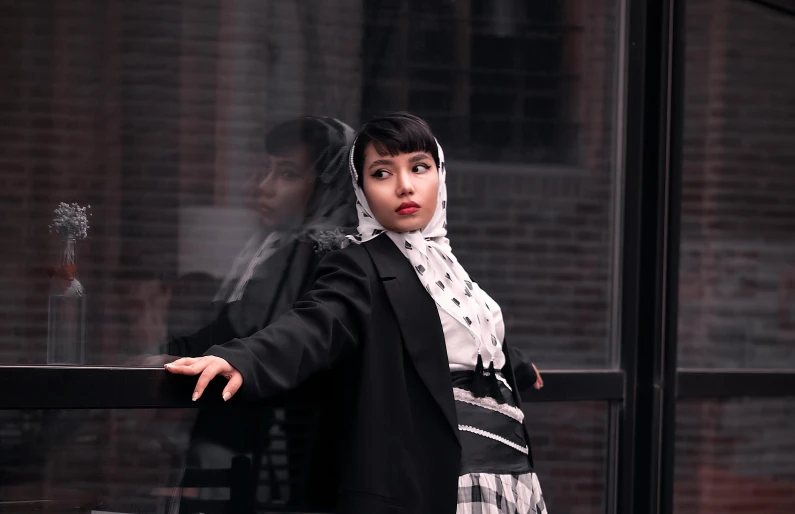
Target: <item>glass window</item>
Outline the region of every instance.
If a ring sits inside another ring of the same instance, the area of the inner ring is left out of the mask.
[[[571,0],[550,3],[545,0],[326,2],[307,8],[289,1],[185,2],[80,0],[73,2],[20,2],[2,21],[6,93],[0,111],[0,175],[5,185],[0,210],[5,241],[0,292],[0,363],[151,365],[146,355],[191,355],[268,324],[300,295],[315,270],[317,242],[292,236],[272,241],[273,227],[289,226],[304,235],[318,198],[313,180],[322,176],[317,141],[300,130],[273,135],[282,122],[301,120],[308,115],[334,117],[355,128],[377,113],[401,108],[429,120],[450,160],[450,235],[455,252],[471,274],[504,308],[511,343],[528,351],[542,368],[611,367],[611,345],[618,178],[614,159],[619,2]],[[89,205],[87,235],[63,227]],[[277,177],[293,186],[265,199],[266,177]],[[243,297],[243,311],[227,312],[228,305]],[[48,228],[59,215],[62,220],[52,235]],[[292,169],[284,169],[279,159],[292,161]]]
[[[530,436],[536,467],[548,512],[569,512],[581,514],[601,514],[606,512],[608,453],[608,405],[603,402],[558,402],[552,403],[525,403],[523,409],[530,421]]]
[[[0,411],[0,477],[0,510],[15,511],[38,505],[38,509],[56,512],[89,512],[93,510],[121,512],[163,512],[180,482],[196,410],[88,410]]]
[[[774,514],[790,512],[795,495],[795,448],[792,436],[795,431],[795,399],[740,399],[728,401],[683,401],[678,404],[677,413],[675,468],[675,513],[704,514],[718,512],[752,512],[756,514]]]
[[[57,511],[163,513],[179,508],[179,512],[198,512],[224,506],[244,490],[257,473],[257,501],[266,506],[302,507],[306,498],[302,496],[312,450],[312,412],[299,408],[267,410],[223,408],[211,411],[192,409],[60,410],[0,411],[0,510],[14,511],[14,507],[25,504]],[[533,450],[546,505],[555,512],[601,513],[605,510],[607,451],[607,405],[601,402],[524,404],[524,411],[531,421]],[[261,459],[257,459],[257,446],[242,448],[256,425],[260,427]],[[238,422],[230,431],[230,420],[245,418],[249,420],[249,432],[237,430],[245,427]],[[223,427],[212,419],[224,419]],[[256,472],[253,463],[261,462]]]
[[[0,511],[17,512],[23,508],[51,512],[89,512],[93,510],[123,513],[220,512],[242,512],[233,502],[242,499],[252,501],[251,486],[256,483],[256,500],[263,506],[303,506],[306,499],[305,490],[313,441],[314,412],[293,407],[288,409],[173,409],[0,411]]]
[[[728,367],[795,368],[795,247],[792,236],[795,225],[795,154],[790,143],[795,135],[795,75],[781,71],[792,69],[795,19],[756,2],[726,2],[718,4],[698,1],[688,3],[686,25],[682,219],[679,300],[679,365],[686,367]]]

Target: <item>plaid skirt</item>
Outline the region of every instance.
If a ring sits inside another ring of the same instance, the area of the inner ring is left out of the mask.
[[[458,480],[458,497],[456,514],[547,514],[539,482],[535,473],[530,472],[522,474],[501,474],[471,473],[460,476]]]

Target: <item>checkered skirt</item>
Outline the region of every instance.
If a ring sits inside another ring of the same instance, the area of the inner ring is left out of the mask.
[[[521,474],[501,474],[471,473],[460,476],[458,482],[458,500],[456,514],[547,514],[539,482],[534,472]]]

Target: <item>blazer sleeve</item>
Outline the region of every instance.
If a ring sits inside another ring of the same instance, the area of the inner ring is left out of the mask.
[[[371,289],[368,273],[346,249],[327,254],[319,264],[315,282],[309,291],[287,312],[270,325],[249,337],[234,339],[224,344],[211,347],[205,354],[224,358],[243,375],[242,395],[251,400],[263,399],[292,389],[304,382],[314,373],[328,369],[338,360],[356,347],[361,337],[366,333],[371,311]]]
[[[281,249],[258,268],[246,287],[241,299],[230,303],[224,303],[219,313],[213,321],[194,333],[186,336],[173,336],[169,338],[167,354],[194,357],[202,356],[211,346],[225,343],[233,339],[247,337],[264,328],[280,315],[288,310],[301,295],[310,288],[319,263],[319,257],[315,251],[315,243],[296,242]]]
[[[228,306],[225,306],[216,318],[210,323],[191,335],[183,336],[170,337],[168,343],[168,347],[167,354],[192,357],[199,357],[214,344],[225,342],[240,336],[229,321],[227,314]]]
[[[537,374],[531,363],[530,359],[526,357],[524,353],[508,344],[508,351],[511,364],[512,365],[516,381],[519,390],[526,390],[534,386],[537,380]]]

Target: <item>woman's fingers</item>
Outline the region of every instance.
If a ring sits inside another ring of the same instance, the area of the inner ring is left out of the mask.
[[[192,395],[192,400],[196,401],[202,396],[206,388],[209,384],[216,376],[221,375],[225,377],[229,382],[222,393],[224,401],[229,400],[240,388],[243,382],[243,378],[239,371],[222,358],[211,356],[205,356],[197,358],[183,358],[165,365],[165,369],[174,374],[193,375],[200,374]]]
[[[542,378],[540,373],[535,365],[536,364],[532,364],[537,376],[537,379],[533,387],[539,390],[544,387],[544,382]]]
[[[175,374],[194,375],[201,373],[210,363],[206,358],[184,358],[164,365],[165,369],[170,372]]]
[[[240,388],[242,386],[243,380],[241,373],[236,370],[234,370],[231,375],[232,376],[227,377],[229,381],[223,391],[222,396],[224,401],[228,401]]]
[[[199,399],[202,395],[207,386],[215,377],[223,373],[222,367],[214,360],[210,362],[205,366],[198,380],[192,396],[192,400],[195,401]]]
[[[186,366],[188,366],[194,363],[200,359],[198,358],[180,358],[172,362],[164,364],[165,369],[173,372],[173,370]]]

